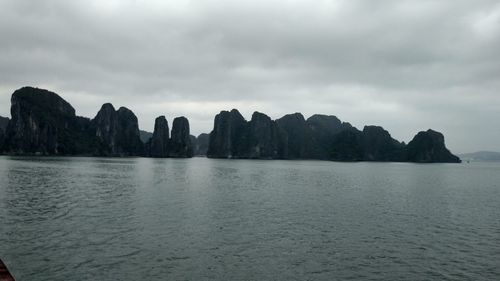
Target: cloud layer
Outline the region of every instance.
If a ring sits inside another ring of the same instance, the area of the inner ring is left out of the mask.
[[[496,1],[477,0],[419,1],[392,0],[376,1],[347,0],[333,1],[265,1],[137,1],[0,1],[0,115],[8,115],[10,94],[19,87],[29,85],[47,88],[60,94],[75,107],[79,115],[94,117],[103,102],[111,102],[116,106],[127,106],[138,115],[141,128],[151,130],[156,116],[165,114],[171,123],[174,116],[184,115],[189,118],[193,133],[210,132],[214,115],[224,109],[238,108],[248,118],[255,109],[276,118],[292,112],[333,114],[359,127],[370,124],[382,125],[397,139],[408,141],[417,131],[432,128],[444,132],[449,147],[455,152],[483,149],[500,150],[500,78],[500,4]]]

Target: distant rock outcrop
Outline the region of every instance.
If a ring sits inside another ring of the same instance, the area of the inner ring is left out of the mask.
[[[356,134],[360,133],[348,123],[340,121],[336,116],[330,115],[315,114],[306,120],[306,122],[311,132],[311,139],[309,142],[314,142],[313,154],[309,156],[318,159],[336,159],[349,158],[349,156],[338,155],[340,151],[334,150],[334,141],[338,145],[342,143],[343,139],[340,134],[336,140],[335,136],[341,132],[349,130]],[[340,153],[341,155],[346,153]]]
[[[0,116],[0,153],[3,152],[3,147],[5,139],[8,124],[10,120],[11,119],[4,117]]]
[[[169,157],[169,129],[168,122],[164,116],[160,116],[155,119],[155,123],[153,135],[149,141],[147,146],[149,150],[149,156],[154,157]]]
[[[445,146],[444,136],[439,132],[434,131],[430,129],[428,130],[419,132],[408,144],[406,148],[407,158],[406,156],[407,161],[413,162],[426,163],[438,162],[447,163],[457,163],[461,162],[460,158],[452,154]]]
[[[94,119],[92,120],[92,124],[95,129],[95,134],[101,145],[98,154],[112,156],[133,156],[142,155],[144,147],[140,137],[137,118],[134,113],[125,107],[120,107],[116,112],[112,104],[106,103],[101,108]]]
[[[458,155],[461,159],[469,161],[500,161],[500,152],[488,151],[477,151],[479,152],[467,153],[466,153]]]
[[[174,119],[172,127],[171,136],[169,143],[169,147],[168,152],[169,157],[180,158],[187,158],[193,156],[193,148],[191,143],[190,134],[189,121],[184,117],[178,117]]]
[[[142,143],[146,144],[149,141],[153,135],[153,133],[146,131],[143,130],[139,130],[140,138],[142,142]]]
[[[25,87],[15,91],[11,98],[11,113],[12,119],[9,123],[6,134],[4,149],[7,153],[19,154],[62,155],[70,155],[79,154],[89,149],[92,143],[88,135],[89,126],[88,119],[76,116],[74,108],[57,94],[46,90],[30,87]]]
[[[362,132],[348,123],[342,122],[335,116],[322,115],[316,114],[306,120],[301,113],[288,114],[275,121],[271,120],[267,115],[257,112],[252,115],[252,119],[248,123],[237,110],[233,109],[231,112],[221,111],[214,120],[214,128],[210,135],[208,157],[219,158],[299,159],[316,159],[342,161],[373,161],[426,162],[456,162],[460,161],[457,157],[451,154],[444,146],[444,139],[440,133],[427,131],[423,136],[421,132],[408,146],[392,138],[388,131],[378,126],[365,126]]]
[[[365,126],[362,132],[363,138],[363,160],[370,161],[404,161],[404,145],[398,141],[392,138],[388,131],[379,126]]]
[[[275,121],[263,113],[254,112],[249,122],[237,110],[223,111],[216,115],[212,132],[195,137],[190,135],[189,121],[184,117],[175,117],[169,139],[169,127],[165,117],[161,116],[156,119],[154,133],[148,136],[139,130],[137,116],[130,110],[121,106],[117,111],[110,102],[103,105],[93,120],[83,117],[76,116],[74,108],[57,94],[46,90],[30,87],[24,87],[14,92],[11,99],[11,119],[0,117],[0,152],[9,154],[30,155],[72,155],[173,157],[182,158],[191,157],[195,154],[216,158],[287,159],[314,159],[344,161],[393,161],[429,163],[434,162],[460,162],[459,158],[451,153],[445,146],[444,137],[441,133],[431,130],[420,132],[406,145],[392,138],[389,132],[378,126],[366,126],[361,131],[333,116],[315,114],[306,120],[301,113],[288,114]]]
[[[318,159],[321,154],[317,145],[316,140],[313,136],[313,131],[308,125],[304,117],[301,113],[287,114],[281,118],[276,120],[277,124],[286,132],[287,138],[287,148],[288,152],[286,158],[291,159]]]
[[[246,122],[245,120],[238,110],[234,109],[230,111],[222,111],[216,115],[214,122],[214,128],[209,137],[209,145],[207,153],[207,156],[214,158],[233,158],[234,156],[238,156],[238,152],[244,147],[247,141],[246,138]]]
[[[196,137],[192,136],[193,151],[194,155],[199,156],[206,156],[209,144],[209,134],[203,133]]]
[[[215,158],[239,158],[262,159],[283,159],[287,157],[287,136],[285,131],[280,128],[278,124],[266,115],[255,111],[251,119],[248,123],[237,110],[233,109],[232,111],[221,111],[216,117],[214,123],[214,129],[210,135],[209,146],[207,156]]]
[[[271,120],[271,118],[264,114],[259,112],[254,112],[250,121],[247,126],[248,129],[246,138],[248,141],[248,146],[244,148],[241,154],[245,156],[245,158],[268,159],[285,159],[288,154],[288,138],[286,132],[278,125],[276,121]]]

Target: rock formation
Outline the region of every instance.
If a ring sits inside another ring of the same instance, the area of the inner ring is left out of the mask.
[[[193,148],[191,143],[190,134],[189,121],[184,117],[178,117],[174,119],[172,127],[171,136],[169,143],[168,153],[169,157],[180,158],[187,158],[193,156]]]
[[[246,138],[248,141],[248,146],[244,148],[241,154],[245,156],[245,158],[270,159],[285,159],[288,154],[288,138],[286,132],[278,125],[276,121],[271,120],[271,118],[264,114],[258,112],[254,112],[250,121],[247,126],[248,132]]]
[[[25,87],[15,91],[11,98],[11,114],[12,118],[7,129],[4,150],[10,153],[17,154],[63,155],[81,154],[90,144],[86,132],[88,125],[82,118],[76,117],[74,108],[58,95],[50,91],[29,87]]]
[[[284,130],[287,136],[287,148],[288,152],[285,158],[292,159],[320,159],[321,152],[317,151],[319,147],[317,145],[316,140],[313,136],[313,132],[306,122],[306,121],[301,113],[295,113],[286,115],[276,121],[279,126]]]
[[[152,138],[153,134],[153,133],[147,131],[141,130],[139,130],[140,138],[142,142],[143,143],[145,144]]]
[[[363,160],[368,161],[404,161],[404,145],[398,141],[392,138],[388,131],[379,126],[365,126],[362,132],[363,138]]]
[[[238,156],[238,151],[246,144],[246,121],[236,108],[230,111],[222,111],[216,115],[214,122],[214,128],[209,137],[209,147],[207,152],[207,156],[215,158],[233,158],[233,156]]]
[[[285,131],[281,129],[277,122],[272,120],[266,115],[258,112],[254,112],[251,119],[248,123],[237,110],[233,109],[231,112],[225,111],[221,111],[216,117],[214,121],[214,130],[210,133],[209,147],[207,153],[208,157],[219,158],[239,158],[262,159],[283,159],[287,157],[287,136]]]
[[[389,132],[378,126],[365,126],[362,132],[348,123],[342,122],[335,116],[321,115],[316,114],[305,120],[301,113],[287,114],[275,122],[263,113],[255,112],[248,123],[237,110],[233,109],[231,112],[223,111],[218,114],[214,121],[214,128],[210,135],[209,148],[206,156],[214,158],[248,158],[271,159],[316,159],[342,161],[374,161],[427,162],[459,162],[458,157],[452,155],[445,147],[442,135],[436,132],[425,132],[423,137],[420,133],[408,146],[392,138]]]
[[[196,137],[192,136],[192,140],[194,155],[201,156],[206,156],[209,144],[209,134],[203,133]]]
[[[407,161],[414,162],[428,163],[435,162],[440,162],[459,163],[460,159],[456,156],[452,154],[445,146],[444,136],[439,132],[434,131],[430,129],[429,130],[420,132],[407,144],[406,151],[407,155],[406,157]]]
[[[98,151],[98,155],[115,156],[135,156],[143,154],[143,145],[140,137],[137,118],[134,113],[125,107],[120,107],[116,112],[112,104],[106,103],[101,108],[94,119],[92,120],[92,124],[95,129],[95,135],[100,143],[100,147]]]
[[[168,154],[169,144],[169,129],[168,122],[164,116],[160,116],[155,119],[154,131],[152,136],[147,145],[149,150],[149,156],[154,157],[168,157],[169,153]]]
[[[57,94],[46,90],[30,87],[24,87],[14,92],[11,99],[11,119],[0,117],[0,152],[23,155],[80,155],[113,156],[191,157],[195,154],[216,158],[283,159],[315,159],[345,161],[392,161],[415,162],[460,162],[459,158],[451,153],[445,146],[444,137],[441,133],[431,130],[418,133],[407,146],[392,138],[389,132],[378,126],[365,126],[361,131],[333,116],[315,114],[306,120],[301,113],[288,114],[275,121],[263,113],[254,112],[250,121],[246,121],[238,110],[222,111],[215,117],[213,131],[208,135],[203,133],[197,138],[189,134],[189,121],[184,117],[175,117],[169,139],[169,129],[167,121],[163,115],[156,119],[154,133],[149,136],[143,133],[142,142],[137,119],[134,113],[125,107],[121,107],[117,110],[109,103],[103,105],[93,120],[83,117],[76,116],[74,108]]]
[[[0,116],[0,153],[4,152],[3,151],[3,147],[5,139],[7,128],[8,124],[10,120],[9,118],[3,117]]]

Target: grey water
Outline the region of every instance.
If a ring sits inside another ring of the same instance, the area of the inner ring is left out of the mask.
[[[18,281],[27,280],[500,280],[500,163],[440,164],[379,163],[341,163],[321,161],[281,161],[193,159],[4,157],[0,158],[0,256]]]

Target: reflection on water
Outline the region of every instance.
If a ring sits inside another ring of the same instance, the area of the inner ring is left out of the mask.
[[[330,280],[334,279],[393,280],[493,280],[499,277],[500,239],[500,164],[491,163],[418,165],[405,163],[340,163],[316,161],[266,161],[191,159],[0,157],[0,255],[18,280],[257,280]]]

